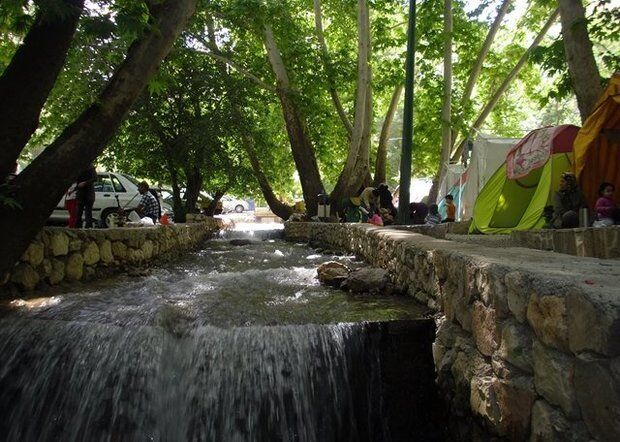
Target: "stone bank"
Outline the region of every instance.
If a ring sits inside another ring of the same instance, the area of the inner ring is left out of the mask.
[[[11,274],[7,284],[0,289],[8,291],[29,291],[45,285],[57,285],[64,282],[71,282],[94,279],[112,274],[129,268],[142,267],[156,260],[168,257],[196,246],[203,240],[217,232],[223,227],[220,219],[208,218],[195,223],[164,226],[133,228],[87,229],[71,229],[55,227],[47,227],[42,230],[24,253]]]
[[[449,241],[413,232],[358,224],[286,223],[285,230],[287,240],[317,242],[357,254],[371,264],[388,270],[394,282],[405,287],[408,294],[437,311],[437,328],[433,351],[438,385],[449,407],[451,415],[464,419],[449,419],[455,423],[453,430],[465,438],[475,437],[478,430],[508,440],[559,441],[620,440],[620,261],[578,257],[546,251],[515,247],[488,247],[478,244]],[[477,425],[467,424],[471,416]]]

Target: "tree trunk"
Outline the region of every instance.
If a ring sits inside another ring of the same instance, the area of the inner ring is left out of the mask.
[[[355,111],[355,117],[352,135],[345,163],[331,196],[332,204],[337,204],[345,197],[355,195],[365,179],[369,170],[369,141],[372,103],[371,98],[371,70],[369,62],[370,52],[370,24],[367,0],[358,0],[358,78]]]
[[[589,116],[603,91],[600,80],[600,76],[592,49],[592,44],[589,38],[585,13],[581,0],[558,0],[561,17],[561,22],[567,65],[572,81],[582,122]]]
[[[391,101],[383,123],[378,145],[374,179],[374,185],[377,186],[382,183],[386,182],[387,176],[387,150],[393,121],[404,86],[400,83],[395,89],[392,95]]]
[[[282,59],[270,25],[265,25],[264,31],[265,43],[270,63],[278,84],[278,95],[281,105],[293,156],[300,179],[307,211],[310,216],[317,215],[318,195],[324,191],[312,143],[307,132],[306,125],[295,102],[289,96],[290,83],[287,71]]]
[[[205,210],[205,215],[210,216],[214,216],[217,209],[217,205],[218,203],[226,192],[227,189],[217,189],[214,194],[212,200],[209,205]]]
[[[332,101],[350,139],[353,131],[353,127],[345,112],[336,89],[336,85],[333,76],[333,68],[330,61],[328,50],[324,35],[322,20],[321,4],[319,0],[314,0],[315,27],[321,51],[322,59],[327,76],[329,91]]]
[[[457,148],[452,155],[452,160],[457,160],[469,138],[473,132],[480,128],[503,94],[526,63],[531,53],[540,43],[550,28],[558,18],[559,12],[557,8],[552,14],[528,49],[524,53],[507,77],[499,87],[489,101],[484,107],[480,114],[472,126],[468,134],[459,144]]]
[[[62,0],[63,7],[60,11],[48,5],[42,4],[35,21],[23,42],[17,50],[8,66],[0,78],[0,132],[0,181],[9,173],[24,147],[38,126],[41,110],[53,87],[64,63],[84,6],[84,0]]]
[[[196,208],[199,195],[203,182],[202,175],[198,167],[195,165],[185,170],[185,173],[187,178],[185,195],[186,213],[196,213]]]
[[[119,126],[138,96],[170,49],[196,8],[197,0],[167,0],[159,5],[152,24],[139,39],[130,46],[125,60],[116,71],[109,83],[96,102],[87,109],[76,121],[66,128],[60,136],[20,174],[13,181],[16,190],[13,196],[21,208],[0,207],[0,242],[4,252],[0,255],[0,276],[9,271],[45,223],[66,189],[79,173],[95,160]]]
[[[507,12],[512,0],[504,0],[499,9],[496,17],[487,35],[468,78],[460,104],[460,114],[458,118],[459,123],[463,123],[463,117],[470,100],[472,92],[483,65],[485,59],[491,47],[495,37]],[[452,147],[456,141],[457,133],[457,128],[455,127],[452,131],[451,141]]]
[[[433,184],[429,193],[429,203],[435,203],[438,195],[438,187],[441,183],[445,175],[450,157],[450,151],[452,147],[451,138],[452,133],[451,120],[452,69],[452,34],[453,30],[452,17],[452,0],[444,0],[444,61],[443,84],[443,101],[441,117],[442,129],[442,140],[440,162],[437,175],[433,180]]]

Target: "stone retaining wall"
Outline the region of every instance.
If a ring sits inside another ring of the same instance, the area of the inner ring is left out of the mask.
[[[94,279],[111,274],[129,267],[139,267],[159,258],[194,247],[202,240],[220,230],[223,224],[220,219],[211,218],[198,223],[136,228],[88,229],[74,229],[47,227],[40,232],[23,255],[11,275],[8,284],[0,288],[6,291],[29,291],[41,286]]]
[[[437,335],[433,350],[438,383],[449,405],[452,416],[474,415],[486,431],[509,440],[559,441],[620,440],[620,261],[582,258],[523,248],[492,248],[479,245],[453,242],[405,231],[358,224],[286,223],[285,233],[288,240],[318,242],[355,253],[373,265],[387,269],[395,282],[406,287],[408,293],[439,312]],[[453,431],[465,432],[472,429],[472,425],[463,425]],[[463,439],[473,438],[471,431]]]

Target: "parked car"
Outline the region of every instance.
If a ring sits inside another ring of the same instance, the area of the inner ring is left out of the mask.
[[[244,200],[238,199],[228,195],[224,195],[221,199],[224,214],[225,213],[232,212],[241,213],[250,210],[250,207],[248,202]]]
[[[138,206],[140,199],[140,195],[138,191],[138,181],[132,176],[120,173],[112,172],[98,172],[96,181],[94,185],[95,189],[95,201],[93,207],[93,220],[103,227],[109,227],[112,217],[116,216],[118,208],[121,207],[128,212],[134,209]],[[64,205],[64,197],[63,197],[50,217],[50,221],[57,222],[66,222],[69,218],[69,214]],[[164,201],[160,198],[160,202],[162,213],[172,214],[172,206]]]

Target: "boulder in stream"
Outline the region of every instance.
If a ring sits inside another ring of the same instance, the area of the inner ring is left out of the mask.
[[[345,265],[341,263],[333,261],[329,261],[322,264],[317,268],[318,278],[321,283],[327,285],[335,287],[339,287],[341,284],[346,279],[350,272],[350,269]]]
[[[373,267],[364,267],[351,272],[341,287],[355,293],[363,293],[387,295],[399,294],[403,290],[390,282],[387,270]]]

